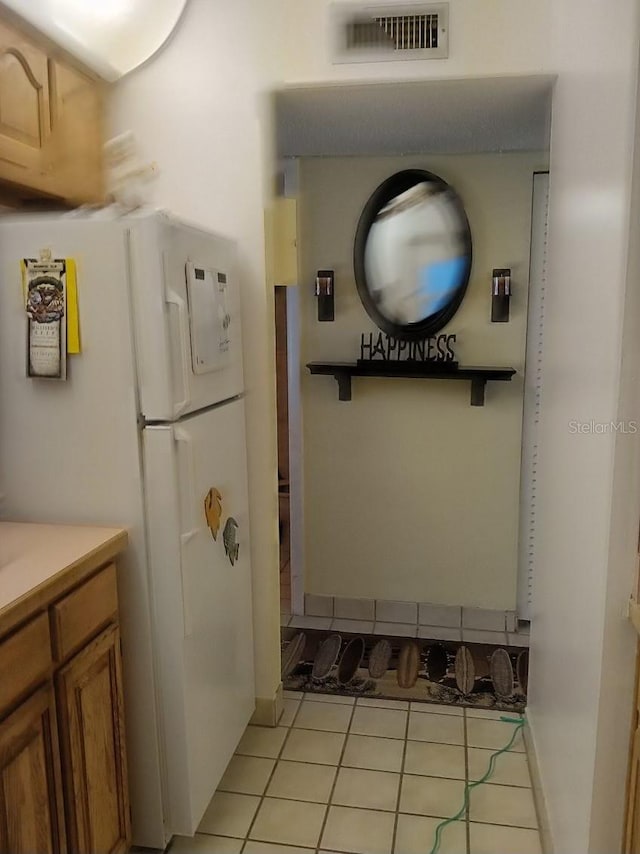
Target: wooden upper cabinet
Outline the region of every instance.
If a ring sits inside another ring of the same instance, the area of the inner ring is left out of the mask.
[[[102,116],[102,83],[81,71],[72,61],[67,61],[51,43],[40,42],[37,35],[23,34],[13,22],[9,24],[2,20],[0,11],[0,181],[9,182],[15,195],[15,188],[24,188],[32,194],[51,196],[71,204],[103,201]]]
[[[55,167],[55,178],[58,194],[73,203],[98,202],[103,201],[102,122],[102,93],[100,84],[68,65],[53,59],[50,64],[50,77],[52,124],[52,154]]]
[[[37,692],[0,724],[0,851],[12,854],[59,854],[66,851],[61,781],[53,691],[49,686]]]
[[[0,178],[47,192],[52,190],[51,170],[53,166],[48,148],[51,126],[49,87],[48,58],[46,52],[25,39],[15,30],[0,21]]]
[[[60,671],[56,678],[62,758],[65,769],[65,795],[69,852],[76,854],[119,854],[128,850],[130,835],[125,747],[124,742],[122,685],[119,632],[117,626],[112,626],[87,646]]]

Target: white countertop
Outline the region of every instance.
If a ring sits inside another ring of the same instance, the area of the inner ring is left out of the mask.
[[[0,522],[0,613],[24,597],[50,582],[55,576],[68,570],[107,547],[112,551],[114,545],[120,543],[119,551],[125,548],[127,541],[127,532],[120,528],[39,524],[15,522]]]

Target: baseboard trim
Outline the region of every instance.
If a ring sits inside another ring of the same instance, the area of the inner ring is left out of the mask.
[[[490,609],[457,605],[440,605],[421,602],[397,601],[379,599],[355,598],[305,593],[302,611],[294,602],[293,616],[361,620],[367,622],[392,623],[410,625],[504,632],[515,634],[519,631],[518,616],[515,610]]]
[[[255,706],[255,710],[251,719],[250,723],[254,725],[274,727],[277,726],[284,709],[283,702],[283,688],[282,683],[280,683],[273,697],[256,697]]]
[[[543,854],[555,854],[550,827],[549,815],[541,777],[533,735],[528,720],[525,715],[525,726],[523,732],[532,783],[533,795],[540,833],[542,850]]]

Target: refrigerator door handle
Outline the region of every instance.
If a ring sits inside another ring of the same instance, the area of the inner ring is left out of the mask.
[[[196,509],[194,505],[194,497],[196,493],[194,470],[193,443],[190,434],[178,426],[174,430],[174,438],[177,444],[185,450],[179,453],[179,464],[186,472],[186,482],[189,496],[188,507],[189,520],[193,527],[180,534],[181,551],[196,535],[200,529],[196,515]],[[183,615],[184,635],[185,639],[192,634],[192,623],[188,600],[187,583],[184,572],[184,561],[181,560],[181,580]]]
[[[184,397],[180,400],[174,403],[173,411],[175,418],[183,413],[188,407],[190,403],[189,390],[190,386],[189,365],[189,339],[187,311],[185,301],[179,294],[167,287],[165,295],[165,300],[167,304],[176,306],[178,314],[178,324],[180,347],[180,354],[182,378],[182,389]]]

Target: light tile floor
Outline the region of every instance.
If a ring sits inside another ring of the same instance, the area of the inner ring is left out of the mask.
[[[456,814],[463,803],[464,780],[476,780],[485,773],[492,752],[508,744],[514,725],[499,720],[502,713],[399,701],[369,700],[285,692],[285,710],[279,728],[248,727],[193,840],[175,837],[170,854],[427,854],[432,850],[436,827],[442,819]],[[444,829],[439,854],[542,854],[524,744],[520,735],[509,753],[499,757],[491,781],[472,791],[468,816]]]

